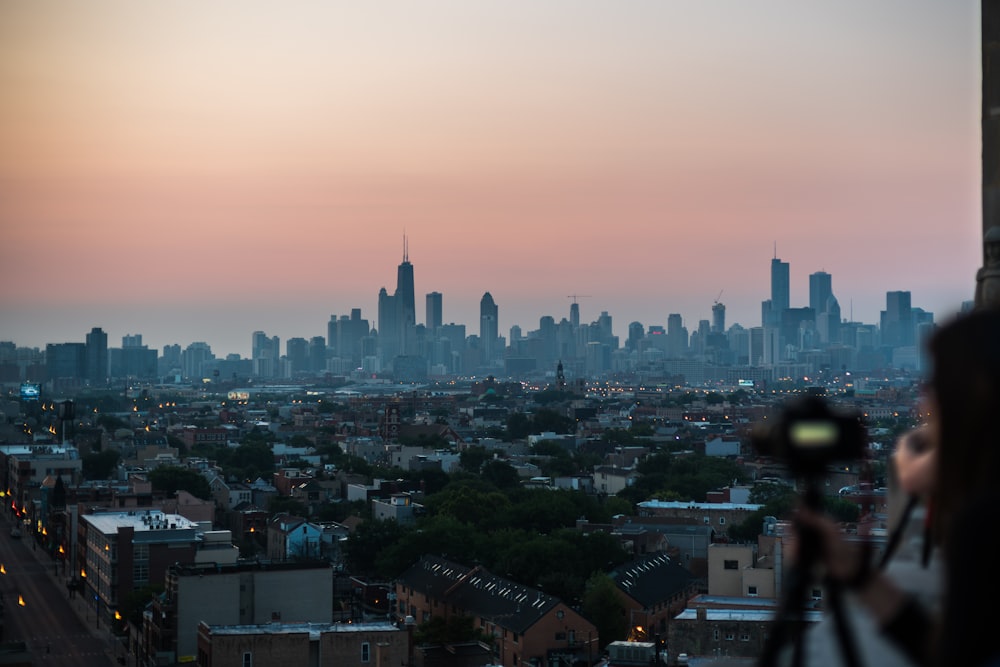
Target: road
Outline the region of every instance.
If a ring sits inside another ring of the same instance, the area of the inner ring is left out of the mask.
[[[4,565],[0,577],[0,592],[4,600],[2,642],[25,641],[34,663],[62,667],[114,667],[117,663],[110,657],[111,637],[106,628],[96,628],[96,617],[91,611],[88,623],[83,599],[78,595],[69,600],[66,588],[58,583],[51,558],[40,551],[32,551],[32,537],[28,534],[18,540],[10,536],[10,522],[5,517],[0,523],[0,564]]]

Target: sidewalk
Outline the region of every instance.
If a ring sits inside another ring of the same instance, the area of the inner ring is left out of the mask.
[[[55,560],[38,547],[34,537],[30,531],[23,531],[23,544],[29,548],[33,558],[37,561],[63,594],[67,596],[67,603],[79,619],[82,625],[92,636],[101,641],[110,664],[116,664],[118,656],[125,656],[125,648],[111,633],[106,623],[98,623],[97,614],[93,605],[89,605],[84,593],[77,591],[70,595],[66,584],[71,575],[67,570],[64,574],[62,567],[66,563]],[[3,530],[9,530],[11,519],[5,516]]]

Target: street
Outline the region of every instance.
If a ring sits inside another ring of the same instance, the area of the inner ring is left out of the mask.
[[[26,530],[21,538],[11,538],[9,521],[0,521],[0,594],[3,600],[3,633],[0,639],[3,643],[25,641],[34,663],[58,666],[96,667],[116,664],[108,654],[111,638],[106,628],[91,627],[86,621],[84,602],[78,594],[70,600],[65,586],[57,582],[53,563],[49,557],[40,551],[32,552],[32,536]],[[89,622],[95,622],[95,614],[90,614]]]

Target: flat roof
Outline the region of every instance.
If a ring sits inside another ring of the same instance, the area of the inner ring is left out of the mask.
[[[303,623],[274,623],[255,625],[214,625],[206,624],[213,635],[281,634],[290,634],[307,633],[317,636],[322,633],[394,632],[402,630],[396,626],[387,622],[357,623]]]
[[[767,622],[775,620],[775,611],[771,610],[738,609],[734,608],[723,609],[715,608],[705,608],[705,621],[733,621],[756,622]],[[672,620],[687,620],[692,621],[697,620],[697,609],[689,608],[676,615]],[[822,618],[822,611],[807,610],[802,612],[802,620],[809,622],[819,622]]]
[[[651,500],[638,503],[638,507],[653,509],[687,509],[710,510],[735,510],[756,511],[765,506],[758,504],[720,503],[686,502],[676,501],[663,501]]]
[[[172,530],[191,530],[197,528],[198,524],[178,514],[167,514],[159,510],[133,510],[135,511],[105,512],[82,515],[81,517],[105,535],[116,534],[120,528],[131,527],[138,533],[166,532]]]

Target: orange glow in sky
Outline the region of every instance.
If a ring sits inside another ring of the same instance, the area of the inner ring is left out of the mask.
[[[393,290],[405,232],[415,273],[419,322],[426,292],[444,293],[444,319],[478,331],[478,299],[489,290],[499,305],[501,334],[514,324],[531,331],[541,315],[568,316],[569,295],[580,294],[584,322],[608,310],[623,338],[629,321],[665,325],[667,313],[680,312],[693,329],[722,291],[730,323],[758,326],[761,300],[769,298],[769,262],[774,252],[791,264],[793,306],[806,303],[809,272],[828,271],[845,317],[876,323],[889,290],[912,290],[914,304],[943,317],[971,296],[981,260],[979,6],[970,0],[802,3],[796,0],[613,3],[601,1],[373,3],[95,0],[81,4],[34,0],[0,3],[0,339],[32,346],[79,340],[95,325],[106,329],[112,347],[126,333],[141,333],[150,346],[206,340],[217,354],[249,352],[251,330],[287,337],[323,335],[329,317],[359,307],[375,327],[378,289]]]

